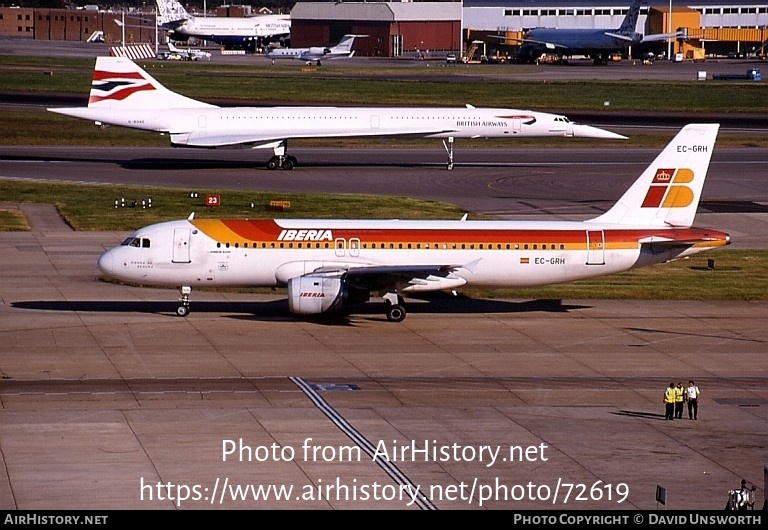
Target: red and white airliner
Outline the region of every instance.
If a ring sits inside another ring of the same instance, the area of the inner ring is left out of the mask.
[[[517,287],[550,284],[605,275],[681,258],[730,244],[730,236],[722,231],[692,227],[718,131],[719,124],[690,124],[684,127],[614,205],[600,216],[584,221],[405,220],[241,219],[195,219],[193,214],[188,219],[158,223],[135,231],[121,245],[106,251],[98,260],[98,268],[108,276],[147,285],[178,287],[183,295],[176,312],[182,316],[189,314],[191,288],[207,286],[287,286],[289,310],[302,315],[320,314],[370,300],[371,292],[383,298],[387,320],[402,321],[406,314],[403,294],[473,287]]]

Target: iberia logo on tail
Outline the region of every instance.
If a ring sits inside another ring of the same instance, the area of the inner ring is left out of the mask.
[[[137,92],[156,89],[138,72],[129,72],[115,73],[98,70],[94,72],[91,91],[89,98],[89,104],[97,103],[106,100],[115,100],[120,101]]]
[[[661,168],[657,169],[648,191],[642,204],[642,208],[681,208],[689,206],[694,201],[694,194],[691,188],[684,184],[692,182],[694,177],[693,171],[687,168],[669,169]]]

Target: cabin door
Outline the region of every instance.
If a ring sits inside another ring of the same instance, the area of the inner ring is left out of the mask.
[[[604,240],[604,230],[588,230],[586,233],[587,255],[587,265],[605,265]]]
[[[174,241],[172,261],[174,263],[191,263],[190,252],[190,229],[186,228],[174,229]]]

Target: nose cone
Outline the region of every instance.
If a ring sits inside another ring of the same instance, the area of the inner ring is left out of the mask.
[[[574,124],[573,127],[574,137],[581,138],[617,139],[627,139],[627,137],[625,136],[592,126],[578,124]]]
[[[108,250],[99,257],[97,261],[97,266],[101,272],[105,274],[110,276],[114,274],[114,252]]]

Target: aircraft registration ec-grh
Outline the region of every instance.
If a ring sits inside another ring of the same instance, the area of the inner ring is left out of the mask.
[[[290,139],[324,138],[397,137],[442,139],[448,156],[448,169],[453,167],[453,143],[455,138],[572,137],[579,138],[625,139],[622,135],[586,125],[577,124],[562,115],[518,109],[458,107],[221,107],[192,99],[167,89],[130,59],[121,57],[97,57],[87,108],[48,108],[53,112],[92,121],[99,125],[111,125],[169,134],[172,146],[209,148],[231,146],[273,149],[273,155],[266,164],[269,169],[293,169],[297,163],[296,158],[285,153]]]
[[[722,231],[692,227],[718,131],[719,124],[690,124],[685,126],[610,209],[598,217],[583,221],[360,220],[282,219],[194,219],[160,222],[135,231],[122,244],[103,253],[98,260],[98,268],[107,276],[148,286],[178,286],[182,296],[177,315],[189,314],[191,288],[207,286],[287,286],[289,311],[302,315],[315,315],[344,309],[369,300],[372,292],[383,298],[387,320],[399,322],[407,316],[403,294],[473,287],[519,287],[543,285],[601,276],[677,259],[730,244],[730,236]]]

